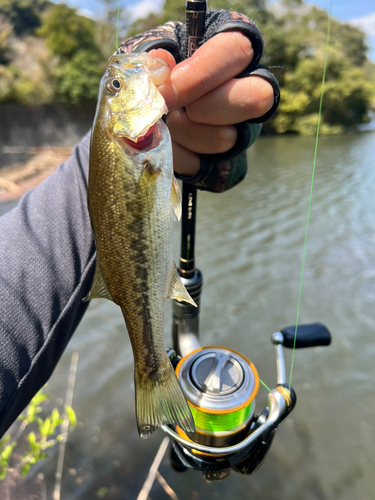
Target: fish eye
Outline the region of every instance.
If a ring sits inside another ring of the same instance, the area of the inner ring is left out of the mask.
[[[106,86],[109,91],[113,93],[117,92],[121,87],[121,84],[119,80],[117,79],[112,79],[111,81],[107,82],[107,84]]]

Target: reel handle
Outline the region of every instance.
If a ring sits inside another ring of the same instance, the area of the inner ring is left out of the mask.
[[[312,324],[297,325],[297,333],[295,347],[298,348],[304,348],[318,346],[328,346],[331,342],[331,336],[327,327],[321,323],[310,323]],[[295,326],[290,326],[279,330],[283,337],[283,346],[289,348],[293,348],[294,344]]]
[[[311,323],[313,324],[298,325],[295,346],[297,348],[302,348],[318,346],[325,346],[331,344],[331,336],[327,327],[321,323]],[[277,374],[277,384],[285,384],[286,382],[285,362],[284,358],[283,347],[294,348],[295,326],[290,326],[282,329],[272,335],[271,340],[275,347]]]

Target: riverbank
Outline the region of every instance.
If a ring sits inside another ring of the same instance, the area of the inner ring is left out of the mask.
[[[91,107],[85,108],[67,108],[57,104],[40,106],[0,105],[0,178],[6,169],[13,169],[15,165],[23,166],[39,153],[48,149],[56,151],[62,148],[70,148],[79,142],[91,127],[93,121],[95,109]]]
[[[71,155],[72,147],[57,147],[55,148],[34,148],[30,151],[32,155],[29,161],[25,163],[20,163],[6,169],[2,169],[0,173],[0,203],[18,199],[28,191],[35,188],[49,176],[62,162],[67,160]]]

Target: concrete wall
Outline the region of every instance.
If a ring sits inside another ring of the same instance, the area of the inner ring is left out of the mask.
[[[65,108],[56,104],[39,106],[26,106],[6,105],[0,106],[0,168],[9,167],[14,164],[27,161],[30,156],[26,151],[29,147],[63,146],[74,146],[91,127],[95,113],[94,109]],[[7,148],[17,148],[19,152],[3,152]]]

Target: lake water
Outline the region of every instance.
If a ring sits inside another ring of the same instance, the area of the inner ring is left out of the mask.
[[[375,465],[375,133],[320,138],[300,311],[300,323],[322,321],[332,333],[332,346],[296,351],[292,383],[298,398],[295,410],[280,426],[269,454],[262,468],[252,478],[233,473],[221,483],[208,484],[198,472],[190,471],[180,474],[171,469],[167,453],[159,470],[180,499],[333,500],[373,500],[373,473]],[[201,321],[201,345],[223,345],[242,352],[255,364],[262,379],[271,387],[275,386],[276,369],[271,334],[281,328],[295,323],[310,188],[314,143],[312,138],[284,137],[263,137],[249,150],[249,173],[242,184],[226,194],[199,193],[197,229],[197,264],[204,274]],[[132,355],[120,310],[110,302],[94,300],[49,383],[48,390],[57,398],[65,398],[70,361],[73,352],[80,353],[73,405],[80,424],[69,438],[63,476],[62,495],[63,500],[93,500],[106,490],[105,499],[136,500],[164,434],[160,430],[147,440],[139,439],[135,424]],[[49,495],[53,486],[56,459],[55,453],[36,470],[44,474]],[[167,303],[165,329],[167,345],[171,345],[171,306]],[[167,495],[156,482],[149,496],[153,500],[168,499]],[[266,390],[261,388],[257,401],[258,411],[266,402]],[[34,479],[25,480],[25,492],[31,490]],[[176,225],[175,252],[177,261],[179,236]],[[288,370],[291,362],[290,351],[285,354]],[[8,204],[2,212],[12,207]]]

